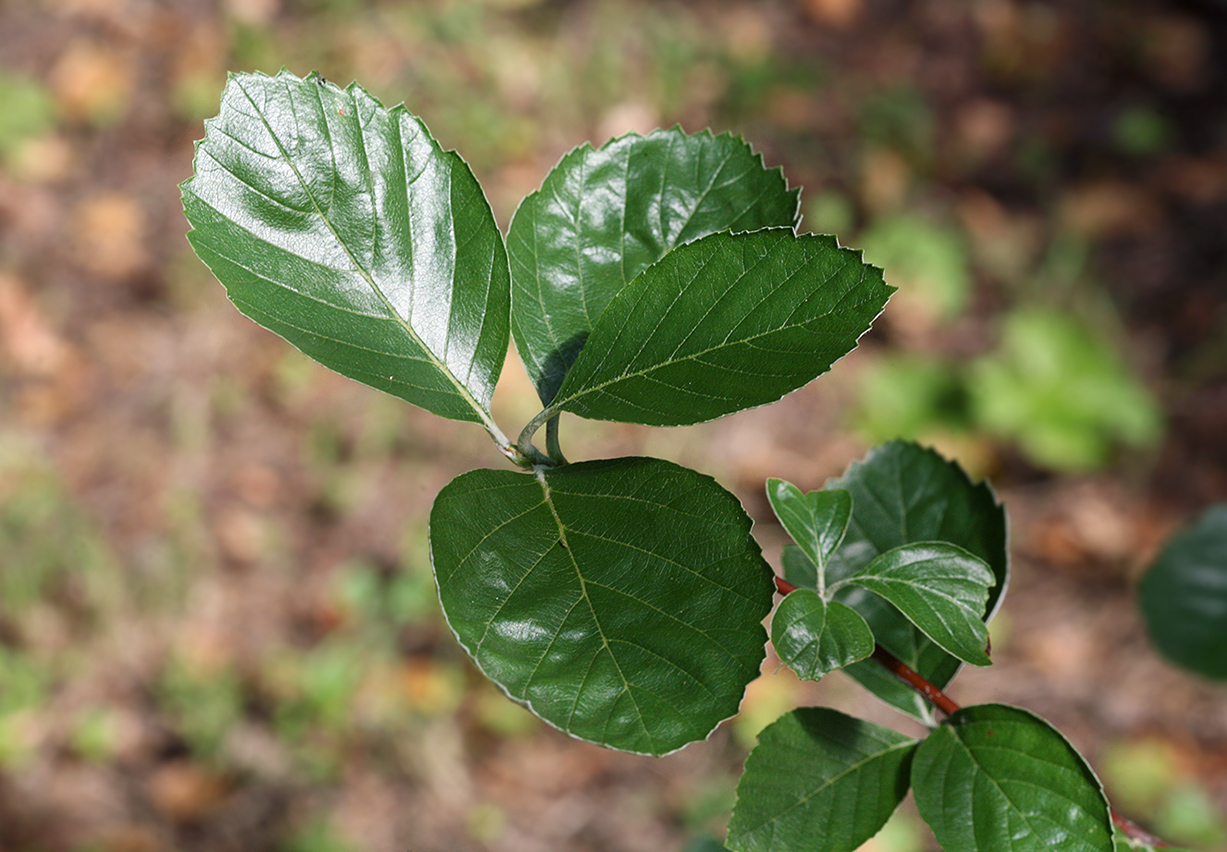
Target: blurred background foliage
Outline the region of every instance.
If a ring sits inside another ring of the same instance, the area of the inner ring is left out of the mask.
[[[1132,606],[1131,583],[1167,534],[1227,491],[1227,10],[1220,2],[925,0],[0,0],[0,847],[7,852],[416,852],[717,849],[741,761],[760,728],[799,703],[829,703],[895,725],[845,681],[803,685],[769,661],[736,720],[705,743],[658,762],[571,743],[504,698],[471,669],[438,616],[424,528],[433,494],[461,469],[498,462],[483,438],[329,374],[240,317],[187,247],[176,191],[229,70],[318,72],[343,85],[354,79],[389,104],[402,101],[472,164],[504,226],[518,202],[572,145],[673,124],[741,133],[803,191],[804,226],[863,250],[900,289],[878,326],[834,373],[779,405],[685,431],[564,422],[571,457],[649,453],[709,471],[743,498],[773,559],[781,543],[761,491],[764,478],[783,475],[812,490],[879,439],[915,436],[993,479],[1015,518],[1016,581],[994,631],[995,668],[968,677],[959,700],[1011,700],[1044,713],[1088,753],[1123,810],[1174,841],[1204,850],[1227,850],[1227,715],[1223,693],[1163,665],[1145,644]],[[512,359],[496,399],[496,418],[510,431],[536,413],[532,388]],[[908,805],[866,849],[911,852],[935,848]]]

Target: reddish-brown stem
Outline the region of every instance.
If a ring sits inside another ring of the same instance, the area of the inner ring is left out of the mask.
[[[880,645],[875,643],[875,649],[871,657],[906,683],[923,697],[948,716],[958,711],[960,706],[917,672],[913,670]]]
[[[897,676],[923,697],[948,716],[960,710],[960,706],[929,681],[909,667],[880,645],[875,643],[875,649],[871,657]],[[1162,840],[1150,834],[1114,809],[1109,809],[1113,824],[1128,838],[1144,843],[1154,848],[1174,848]],[[774,579],[777,591],[783,596],[799,588],[777,575]]]

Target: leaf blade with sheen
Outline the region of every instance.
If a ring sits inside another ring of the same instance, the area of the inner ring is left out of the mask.
[[[706,736],[720,721],[736,713],[746,685],[757,676],[765,653],[762,623],[773,601],[771,573],[749,531],[751,522],[735,498],[708,477],[662,460],[634,458],[586,462],[528,474],[478,469],[457,478],[442,490],[430,515],[431,552],[444,613],[456,637],[489,677],[545,720],[576,737],[626,751],[661,755]]]
[[[766,490],[771,507],[784,528],[812,562],[821,569],[843,539],[851,518],[852,500],[849,492],[840,490],[820,490],[804,494],[795,485],[775,478],[767,480]]]
[[[1096,777],[1073,747],[1045,721],[1023,709],[991,703],[960,709],[918,746],[912,768],[912,784],[917,808],[947,852],[1044,852],[1055,848],[1068,852],[1113,852],[1113,831],[1107,803]]]
[[[229,77],[218,116],[206,122],[207,135],[196,147],[195,174],[181,185],[185,214],[193,227],[188,241],[224,285],[239,310],[333,370],[449,418],[483,424],[497,435],[488,409],[509,341],[509,275],[504,247],[488,203],[467,165],[453,152],[444,152],[420,121],[400,106],[388,110],[356,84],[344,90],[313,76],[301,80],[285,70],[275,77],[239,73]]]
[[[815,852],[852,852],[879,831],[908,791],[910,763],[917,743],[901,734],[827,708],[801,708],[780,718],[760,734],[758,743],[747,759],[725,845],[735,852],[772,852],[779,849],[803,849]]]
[[[909,620],[946,651],[964,661],[978,665],[988,665],[992,663],[985,650],[989,634],[982,619],[994,577],[985,563],[964,549],[944,542],[918,542],[897,547],[879,556],[844,582],[862,587],[889,601]]]
[[[826,674],[870,656],[874,649],[873,635],[864,619],[852,609],[836,601],[828,602],[809,589],[797,589],[784,597],[773,615],[771,626],[772,643],[781,660],[803,679],[818,680]]]
[[[677,246],[718,231],[750,231],[768,227],[796,227],[799,190],[788,188],[780,169],[769,169],[743,140],[726,134],[715,136],[707,131],[690,136],[677,127],[643,136],[632,134],[611,140],[599,149],[584,145],[569,152],[547,176],[540,189],[527,196],[516,211],[507,234],[513,286],[513,331],[517,348],[544,404],[549,405],[587,338],[613,296],[642,271]]]
[[[798,236],[784,228],[737,234],[713,234],[673,250],[614,295],[560,388],[550,410],[565,410],[587,418],[663,426],[694,424],[774,401],[813,380],[851,350],[885,304],[891,290],[876,268],[863,263],[858,252],[839,247],[834,238],[809,234]]]

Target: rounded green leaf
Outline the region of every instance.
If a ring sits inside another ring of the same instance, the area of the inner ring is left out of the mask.
[[[996,579],[982,560],[960,547],[943,542],[922,542],[897,547],[879,556],[844,582],[865,588],[890,602],[909,620],[946,651],[964,661],[978,665],[988,665],[992,662],[985,651],[988,633],[983,619],[990,588]]]
[[[910,762],[917,743],[901,734],[827,708],[802,708],[786,715],[764,729],[746,762],[725,844],[734,852],[776,852],[780,850],[805,850],[809,852],[852,852],[879,831],[908,791]]]
[[[1141,581],[1139,592],[1140,607],[1153,642],[1163,654],[1178,665],[1210,678],[1227,679],[1227,504],[1218,504],[1206,510],[1193,525],[1173,536]]]
[[[988,483],[973,484],[958,465],[915,443],[898,441],[878,446],[840,478],[827,483],[825,487],[847,489],[853,497],[853,516],[842,546],[831,558],[827,567],[828,585],[853,575],[883,553],[905,544],[927,541],[942,541],[957,545],[986,562],[996,581],[989,592],[984,621],[997,609],[1006,587],[1008,571],[1006,516]],[[922,633],[892,606],[868,592],[851,586],[838,589],[834,597],[858,610],[871,626],[877,642],[936,686],[945,687],[957,671],[961,662]],[[869,661],[849,666],[847,672],[885,701],[925,722],[933,720],[933,711],[926,701],[875,662]]]
[[[579,738],[626,751],[659,755],[706,737],[720,721],[736,713],[747,684],[756,677],[765,654],[763,626],[773,598],[772,574],[750,532],[751,521],[735,498],[712,479],[671,463],[648,458],[627,458],[580,463],[530,474],[479,469],[456,478],[438,494],[430,519],[431,554],[444,613],[458,639],[488,677],[546,721]]]
[[[717,231],[750,231],[768,227],[795,227],[798,220],[798,189],[789,190],[780,169],[766,169],[761,158],[741,138],[704,132],[690,136],[677,127],[643,136],[632,134],[610,141],[597,150],[586,144],[569,152],[547,176],[540,189],[526,197],[514,215],[507,235],[513,285],[513,332],[518,350],[544,404],[551,403],[567,372],[613,296],[644,269],[678,246]]]
[[[1072,746],[1044,720],[1020,708],[990,704],[963,708],[919,745],[912,765],[912,785],[917,808],[946,852],[1111,852],[1114,834],[1107,804],[1097,778]]]
[[[868,657],[874,652],[874,639],[869,627],[862,617],[849,607],[834,601],[829,603],[809,589],[797,589],[784,597],[772,618],[771,633],[772,643],[781,660],[804,679],[818,680],[826,674]]]
[[[795,486],[788,482],[775,478],[767,480],[766,489],[770,505],[786,531],[821,572],[828,558],[838,547],[844,536],[851,517],[852,501],[849,492],[840,490],[819,490],[804,494]]]
[[[421,122],[400,106],[388,110],[356,84],[344,90],[313,75],[303,80],[285,71],[272,78],[261,74],[232,74],[223,93],[220,114],[206,123],[207,135],[196,147],[195,175],[180,186],[193,249],[226,287],[230,298],[241,311],[331,369],[448,418],[480,423],[494,430],[488,408],[508,345],[509,273],[503,243],[489,206],[473,174],[456,153],[443,151]]]
[[[693,424],[775,401],[825,372],[835,360],[847,354],[881,311],[892,289],[882,281],[881,270],[863,263],[859,252],[839,247],[833,236],[797,235],[785,228],[738,234],[716,233],[673,250],[613,296],[550,407],[595,419],[665,426]]]

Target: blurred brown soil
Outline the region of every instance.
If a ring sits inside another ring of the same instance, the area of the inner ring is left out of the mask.
[[[26,614],[0,604],[0,648],[63,664],[41,707],[0,732],[22,748],[21,761],[0,764],[0,850],[7,852],[333,851],[310,834],[317,822],[361,852],[539,852],[681,849],[689,830],[719,827],[726,789],[746,751],[734,728],[660,762],[608,752],[499,714],[500,699],[471,672],[437,615],[396,627],[388,640],[387,684],[364,684],[363,698],[404,709],[412,724],[324,733],[331,769],[314,775],[276,730],[277,682],[265,662],[286,650],[304,653],[360,629],[334,584],[355,559],[381,576],[426,570],[421,536],[434,493],[461,470],[499,462],[480,433],[389,401],[308,363],[239,315],[188,249],[176,185],[191,174],[192,142],[203,134],[193,97],[214,101],[240,40],[264,31],[293,46],[328,4],[271,0],[0,0],[0,67],[45,81],[55,98],[58,123],[0,169],[0,476],[0,504],[17,504],[45,481],[61,502],[45,536],[100,541],[100,591],[74,576]],[[1227,693],[1166,667],[1147,646],[1133,602],[1133,584],[1164,538],[1209,502],[1227,500],[1227,7],[1204,3],[810,0],[745,3],[728,1],[675,7],[679,22],[705,21],[733,55],[757,56],[781,78],[741,100],[728,76],[696,74],[693,97],[668,114],[632,90],[558,128],[532,107],[483,91],[491,110],[519,110],[541,125],[540,149],[492,160],[482,178],[502,220],[567,147],[585,138],[678,120],[739,129],[797,184],[843,190],[867,209],[940,202],[955,212],[983,256],[1069,231],[1089,240],[1102,289],[1119,310],[1130,361],[1160,396],[1169,418],[1165,444],[1150,457],[1124,457],[1107,473],[1063,478],[1032,468],[1010,449],[975,440],[943,447],[995,482],[1010,511],[1016,563],[991,670],[966,673],[951,690],[959,701],[1011,701],[1046,715],[1094,760],[1110,742],[1155,736],[1176,751],[1191,776],[1227,811]],[[844,428],[860,370],[887,346],[976,351],[1009,293],[986,286],[953,331],[891,318],[829,376],[777,405],[682,432],[566,422],[571,457],[641,453],[671,458],[714,474],[746,502],[769,555],[781,544],[761,490],[765,477],[783,475],[810,490],[866,449]],[[211,760],[192,751],[158,686],[172,667],[240,683],[237,715]],[[921,92],[932,110],[933,148],[865,147],[849,102],[905,83]],[[386,101],[412,100],[413,56],[338,29],[335,47],[315,43],[275,64],[318,63],[331,79],[385,62]],[[550,40],[599,40],[600,2],[489,3],[528,55]],[[1162,111],[1178,137],[1159,153],[1140,157],[1112,147],[1110,121],[1123,102]],[[893,725],[894,718],[839,683],[782,688],[797,702],[831,702]],[[531,389],[513,362],[495,404],[505,427],[532,417]],[[82,719],[100,708],[109,722],[103,757],[78,744]],[[825,89],[788,78],[789,63],[809,57],[828,76]],[[1017,157],[1021,140],[1033,140],[1042,169]],[[767,705],[773,688],[756,686],[747,703]],[[0,575],[24,570],[0,553]]]

